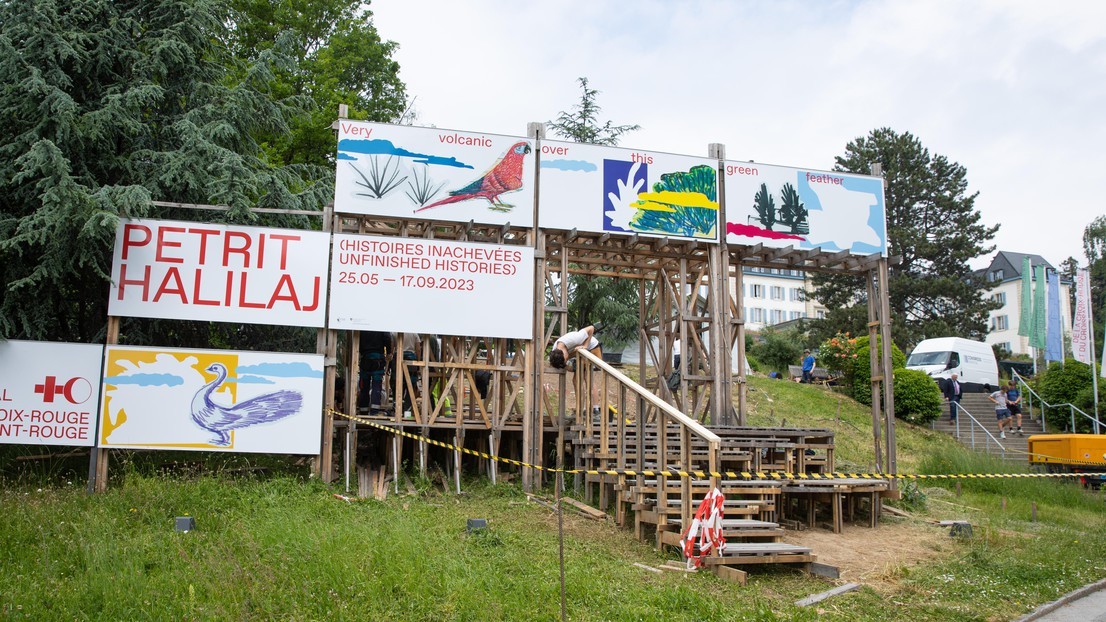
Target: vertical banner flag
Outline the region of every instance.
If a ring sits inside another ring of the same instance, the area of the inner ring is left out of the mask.
[[[1021,274],[1022,281],[1020,305],[1020,311],[1018,335],[1026,337],[1030,336],[1033,331],[1033,319],[1034,321],[1032,302],[1032,267],[1030,258],[1026,255],[1023,259]]]
[[[1046,286],[1045,265],[1039,265],[1034,267],[1034,279],[1036,283],[1033,296],[1033,321],[1032,328],[1029,338],[1029,345],[1035,348],[1044,348],[1046,344],[1045,329],[1046,320],[1045,313],[1045,296]]]
[[[1075,299],[1076,305],[1074,320],[1072,327],[1072,353],[1074,358],[1079,361],[1091,365],[1093,358],[1093,346],[1091,336],[1089,271],[1085,268],[1079,268],[1076,273],[1075,279],[1076,295]]]
[[[1059,274],[1051,271],[1048,276],[1047,329],[1045,356],[1046,361],[1063,361],[1063,345],[1059,289]]]

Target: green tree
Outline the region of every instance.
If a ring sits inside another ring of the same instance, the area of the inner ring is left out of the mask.
[[[870,338],[866,335],[856,339],[855,346],[856,357],[853,359],[852,394],[857,401],[867,405],[872,404],[870,346]],[[906,355],[892,342],[891,349],[892,371],[906,367]],[[877,337],[877,348],[881,346],[881,339]]]
[[[637,336],[639,308],[638,286],[635,280],[601,276],[573,274],[568,277],[569,296],[568,320],[571,327],[581,327],[600,321],[604,322],[603,341],[609,348],[620,346]],[[590,88],[587,77],[580,77],[578,82],[582,90],[580,101],[569,110],[560,112],[556,120],[545,123],[551,132],[558,137],[576,142],[615,146],[623,134],[640,129],[639,125],[615,125],[609,120],[600,123],[599,116],[602,110],[596,100],[600,91]]]
[[[1083,238],[1084,253],[1088,262],[1095,343],[1097,348],[1101,349],[1106,338],[1106,216],[1099,216],[1085,227]]]
[[[919,425],[925,424],[938,418],[942,411],[943,400],[941,392],[934,380],[924,371],[901,368],[894,368],[893,372],[895,407],[895,417]]]
[[[774,199],[768,190],[767,185],[762,183],[759,190],[754,197],[754,208],[758,216],[757,220],[763,224],[766,229],[771,230],[774,225],[777,221],[777,211],[775,205]]]
[[[804,337],[795,329],[781,331],[768,327],[760,331],[760,337],[753,349],[753,355],[771,370],[787,374],[789,365],[800,365],[803,354],[803,343]]]
[[[269,149],[278,162],[333,166],[335,147],[331,125],[337,117],[339,104],[349,105],[349,118],[385,122],[398,120],[405,108],[405,87],[398,75],[399,65],[392,57],[398,45],[391,41],[383,41],[374,26],[368,4],[353,0],[229,0],[234,13],[227,41],[236,58],[251,59],[285,42],[294,62],[277,72],[273,88],[281,96],[306,98],[313,106],[289,120],[287,131],[275,132],[265,137]]]
[[[226,47],[232,15],[219,0],[30,0],[0,3],[0,132],[6,138],[0,146],[0,229],[0,337],[84,341],[103,338],[112,246],[119,217],[176,215],[150,206],[150,200],[229,205],[219,217],[241,222],[254,220],[250,207],[317,209],[332,196],[332,175],[317,167],[274,165],[261,139],[289,132],[289,122],[308,109],[309,101],[273,92],[276,75],[294,70],[294,59],[286,53],[292,41],[280,37],[270,48],[257,50],[248,63],[231,55]],[[228,339],[240,333],[225,328]]]
[[[984,225],[974,203],[977,193],[969,194],[966,168],[940,155],[932,155],[910,132],[900,134],[883,127],[848,143],[845,154],[836,158],[835,170],[868,174],[872,164],[881,164],[886,184],[886,212],[889,255],[902,259],[890,268],[889,296],[894,341],[906,347],[928,337],[949,336],[980,338],[987,333],[987,314],[998,304],[983,298],[986,282],[973,274],[967,262],[994,250],[989,244],[999,227]],[[818,276],[814,280],[816,288],[814,297],[831,309],[866,304],[866,291],[860,279]],[[833,331],[855,329],[851,326],[831,327]]]

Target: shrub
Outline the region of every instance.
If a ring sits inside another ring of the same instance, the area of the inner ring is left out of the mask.
[[[765,328],[760,334],[761,339],[754,347],[753,354],[758,361],[772,370],[786,373],[789,365],[800,364],[803,353],[802,337],[794,329],[785,331],[778,331],[771,328]]]
[[[856,339],[850,337],[849,333],[838,334],[822,343],[818,351],[818,364],[833,373],[840,374],[840,382],[846,389],[851,391],[852,378],[856,356]]]
[[[925,424],[938,418],[942,410],[943,399],[941,393],[933,379],[923,371],[898,368],[893,370],[895,409],[896,417],[905,421],[916,424]]]
[[[869,336],[865,336],[856,339],[856,355],[854,359],[852,383],[852,396],[859,402],[868,405],[872,404]],[[892,343],[891,348],[892,370],[906,367],[906,357],[896,345]],[[877,340],[877,348],[881,342]]]
[[[1090,366],[1073,359],[1067,359],[1064,363],[1052,362],[1040,376],[1035,387],[1040,396],[1046,401],[1052,404],[1073,404],[1093,417],[1093,385]],[[1059,408],[1048,408],[1046,414],[1048,423],[1056,429],[1067,429],[1071,427],[1071,410],[1066,406]],[[1092,421],[1076,413],[1076,431],[1090,431],[1094,428]],[[1105,393],[1100,385],[1100,396]]]

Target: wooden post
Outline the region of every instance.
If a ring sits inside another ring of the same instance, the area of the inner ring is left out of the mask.
[[[878,329],[880,323],[877,317],[879,306],[877,290],[873,281],[874,275],[870,269],[865,275],[868,298],[868,323],[871,400],[872,430],[874,439],[874,449],[875,469],[877,473],[884,473],[881,444],[881,401],[880,396],[881,380],[881,358],[877,349]]]
[[[336,359],[337,348],[336,344],[337,332],[325,326],[317,331],[316,352],[324,356],[324,390],[323,399],[324,411],[320,453],[313,461],[312,468],[315,475],[325,482],[330,483],[334,477],[333,454],[334,421],[331,410],[335,405]],[[334,204],[326,204],[321,227],[325,233],[331,233],[337,229],[338,219],[334,212]],[[329,317],[330,299],[327,295],[327,313],[325,317]],[[347,394],[347,404],[352,403]]]
[[[719,241],[709,249],[710,286],[708,290],[711,317],[710,346],[713,352],[713,385],[711,389],[712,411],[710,420],[712,424],[719,423],[730,425],[734,424],[733,418],[731,340],[732,326],[730,322],[728,285],[729,281],[728,248],[726,243],[724,173],[725,145],[718,143],[713,143],[708,146],[708,156],[718,160],[717,178],[718,220]],[[743,367],[738,377],[743,385]]]
[[[109,465],[109,457],[108,450],[99,447],[101,439],[97,437],[96,446],[90,452],[90,464],[89,468],[90,478],[87,490],[91,493],[105,492],[107,486]],[[109,315],[107,319],[106,338],[106,345],[118,345],[120,317]],[[102,412],[100,416],[107,416],[107,412]],[[104,369],[104,375],[108,375],[108,370]],[[104,355],[106,359],[106,348]]]
[[[540,142],[544,137],[544,123],[530,122],[527,128],[527,136],[535,141],[533,204],[533,225],[530,242],[535,252],[533,302],[533,324],[530,343],[527,348],[523,384],[524,389],[523,424],[523,462],[536,466],[541,464],[541,450],[543,435],[543,411],[541,401],[542,383],[544,368],[545,330],[545,308],[544,301],[546,264],[545,257],[546,250],[544,232],[538,227],[538,200],[540,184]],[[532,491],[541,486],[541,473],[538,469],[522,468],[522,482],[524,491]],[[557,442],[564,442],[562,436]]]

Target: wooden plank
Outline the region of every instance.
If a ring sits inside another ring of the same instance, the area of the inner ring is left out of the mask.
[[[636,563],[631,564],[635,567],[655,573],[662,574],[662,570],[645,564],[634,562]]]
[[[821,563],[813,562],[808,565],[807,572],[811,574],[828,578],[835,579],[840,578],[840,569],[834,566]]]
[[[715,565],[710,567],[714,574],[722,579],[737,583],[743,586],[747,584],[747,573],[732,567],[724,565]]]
[[[795,602],[795,606],[805,607],[822,601],[831,597],[853,591],[861,586],[855,583],[848,583],[846,584],[818,594],[813,595]]]
[[[581,502],[570,497],[562,497],[562,502],[567,504],[579,510],[590,517],[598,519],[605,519],[609,516],[604,512]]]

